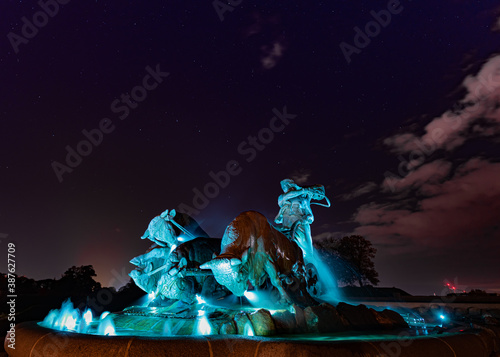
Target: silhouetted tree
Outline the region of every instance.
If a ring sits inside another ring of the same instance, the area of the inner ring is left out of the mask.
[[[144,294],[144,291],[136,285],[134,280],[131,278],[130,278],[127,284],[126,284],[119,288],[118,292],[121,293],[127,294],[131,292],[139,292],[140,294]]]
[[[357,271],[342,257],[340,255],[338,251],[338,247],[340,239],[331,237],[314,243],[314,245],[321,257],[328,265],[332,271],[339,285],[353,285],[356,281]]]
[[[371,242],[359,235],[346,236],[340,239],[330,238],[315,243],[317,248],[327,254],[327,258],[330,262],[338,280],[347,285],[352,285],[357,282],[362,287],[368,283],[375,285],[379,284],[378,274],[375,269],[373,261],[377,250],[372,246]]]
[[[28,294],[35,293],[38,291],[38,287],[37,283],[34,279],[28,278],[25,276],[18,276],[16,280],[16,291],[21,294]]]
[[[45,279],[41,280],[38,280],[37,283],[39,290],[42,291],[47,292],[52,291],[57,283],[57,280],[55,279]]]
[[[101,284],[93,279],[93,277],[97,276],[94,269],[92,265],[88,265],[84,266],[79,267],[73,266],[66,271],[61,278],[57,282],[59,290],[63,290],[66,294],[71,295],[79,295],[81,296],[90,294],[97,291],[101,288]]]

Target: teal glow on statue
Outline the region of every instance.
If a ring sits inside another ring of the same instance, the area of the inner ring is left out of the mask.
[[[278,199],[278,203],[280,210],[275,220],[282,232],[297,243],[302,250],[305,262],[311,262],[314,255],[310,225],[314,222],[314,218],[310,204],[315,204],[330,208],[330,202],[325,194],[324,186],[320,185],[316,185],[304,187],[299,186],[291,179],[285,179],[281,181],[281,186],[284,192]],[[313,200],[320,201],[325,199],[327,203],[312,202]]]
[[[146,231],[140,239],[149,239],[154,243],[144,255],[133,258],[130,262],[138,267],[129,274],[140,288],[152,296],[162,299],[181,299],[191,301],[195,298],[196,294],[201,292],[205,283],[204,274],[192,274],[192,269],[199,269],[199,265],[209,260],[219,252],[220,240],[210,239],[193,218],[186,214],[178,213],[174,210],[166,210],[160,215],[152,219]],[[181,235],[185,239],[190,239],[189,245],[181,242]]]
[[[319,262],[314,256],[310,225],[315,221],[310,204],[317,204],[329,207],[330,203],[322,185],[302,187],[289,178],[280,182],[284,192],[278,199],[280,210],[275,220],[278,226],[273,226],[262,214],[253,211],[243,212],[228,225],[222,239],[208,238],[206,234],[190,216],[167,210],[152,220],[142,238],[151,240],[154,244],[146,253],[131,260],[137,267],[130,275],[139,287],[155,298],[154,305],[164,305],[173,300],[179,300],[192,304],[198,296],[207,299],[231,295],[242,296],[250,289],[260,290],[272,287],[277,294],[275,303],[283,305],[296,304],[303,306],[313,305],[317,303],[311,295],[319,296],[322,292],[318,270]],[[314,201],[326,200],[326,205]],[[181,242],[181,235],[188,241]]]

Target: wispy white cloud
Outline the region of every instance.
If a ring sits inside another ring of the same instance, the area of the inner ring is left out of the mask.
[[[340,239],[346,235],[348,235],[341,232],[324,232],[316,235],[314,235],[313,239],[316,243],[317,242],[327,239]]]
[[[399,249],[399,241],[402,237],[408,238],[411,243],[406,245],[405,249],[412,249],[430,247],[443,247],[453,244],[478,244],[480,239],[487,239],[492,242],[497,241],[500,249],[500,225],[498,221],[498,215],[500,211],[500,163],[495,163],[479,158],[474,158],[459,166],[455,171],[453,177],[443,182],[439,180],[414,180],[413,184],[419,188],[420,198],[410,209],[406,203],[372,203],[361,206],[354,216],[354,221],[360,225],[354,232],[369,238],[378,244],[391,245]]]
[[[279,14],[266,14],[255,11],[251,15],[251,23],[242,30],[242,34],[244,38],[254,37],[256,42],[258,43],[256,50],[259,50],[259,61],[260,67],[264,70],[270,70],[274,68],[285,54],[288,42],[284,34],[285,32],[285,25],[283,20]]]
[[[477,74],[467,76],[462,83],[467,92],[455,109],[449,110],[442,115],[434,119],[425,126],[423,136],[409,132],[395,135],[384,140],[384,143],[397,153],[423,152],[424,154],[429,155],[439,149],[451,151],[461,146],[469,139],[480,137],[490,137],[500,134],[500,54],[489,59]]]
[[[492,31],[497,32],[495,31],[500,31],[500,15],[496,20],[496,21],[492,28]]]
[[[290,175],[296,184],[301,185],[306,184],[311,174],[310,172],[304,169],[296,171],[295,171]]]
[[[386,177],[382,184],[382,188],[386,192],[390,191],[395,193],[414,187],[420,187],[424,184],[435,183],[439,182],[445,179],[449,173],[452,166],[451,162],[441,160],[437,160],[430,163],[422,165],[415,170],[410,172],[408,175],[402,178]]]
[[[374,182],[370,181],[359,186],[352,191],[346,194],[340,195],[337,199],[344,201],[352,200],[353,199],[369,193],[373,191],[378,188],[378,185]]]
[[[489,250],[493,249],[500,250],[500,164],[498,156],[488,157],[486,152],[478,151],[474,157],[457,150],[472,139],[489,140],[494,146],[500,136],[500,55],[495,55],[484,63],[478,73],[466,77],[462,84],[467,91],[457,106],[430,121],[421,132],[417,127],[384,140],[393,152],[407,157],[407,174],[403,176],[388,176],[382,181],[381,190],[387,196],[361,206],[353,216],[353,222],[358,224],[353,233],[362,235],[393,253],[406,254],[421,252],[428,254],[442,254],[451,249],[457,254],[462,254],[482,244]]]
[[[270,45],[262,46],[261,51],[262,49],[261,63],[263,68],[267,70],[274,68],[277,64],[284,54],[286,48],[284,44],[278,40]]]

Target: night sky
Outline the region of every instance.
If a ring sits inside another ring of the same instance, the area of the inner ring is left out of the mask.
[[[278,211],[281,179],[293,178],[300,184],[324,184],[333,207],[315,207],[314,239],[360,233],[378,248],[375,264],[383,286],[395,286],[414,294],[442,294],[445,279],[463,290],[482,289],[500,293],[500,13],[497,1],[254,1],[250,0],[214,1],[52,1],[2,1],[0,5],[0,119],[0,231],[2,272],[6,272],[7,242],[16,242],[17,273],[38,279],[57,278],[70,266],[93,264],[103,286],[126,284],[133,257],[142,254],[150,244],[140,239],[151,219],[168,208],[194,207],[193,216],[211,236],[220,237],[228,223],[243,210],[258,210],[272,220]],[[195,193],[206,190],[211,197],[204,203]],[[217,185],[215,176],[230,178]]]

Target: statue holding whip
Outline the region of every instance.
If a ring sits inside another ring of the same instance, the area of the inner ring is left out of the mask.
[[[291,179],[285,179],[280,182],[284,193],[279,196],[278,203],[280,210],[275,219],[275,223],[281,225],[282,232],[297,243],[303,252],[304,260],[309,261],[313,258],[313,248],[310,224],[315,220],[311,208],[311,204],[315,204],[326,207],[330,207],[330,202],[325,194],[325,190],[323,185],[315,185],[303,187],[299,186]],[[313,200],[317,201],[326,200],[326,203],[312,202]]]

